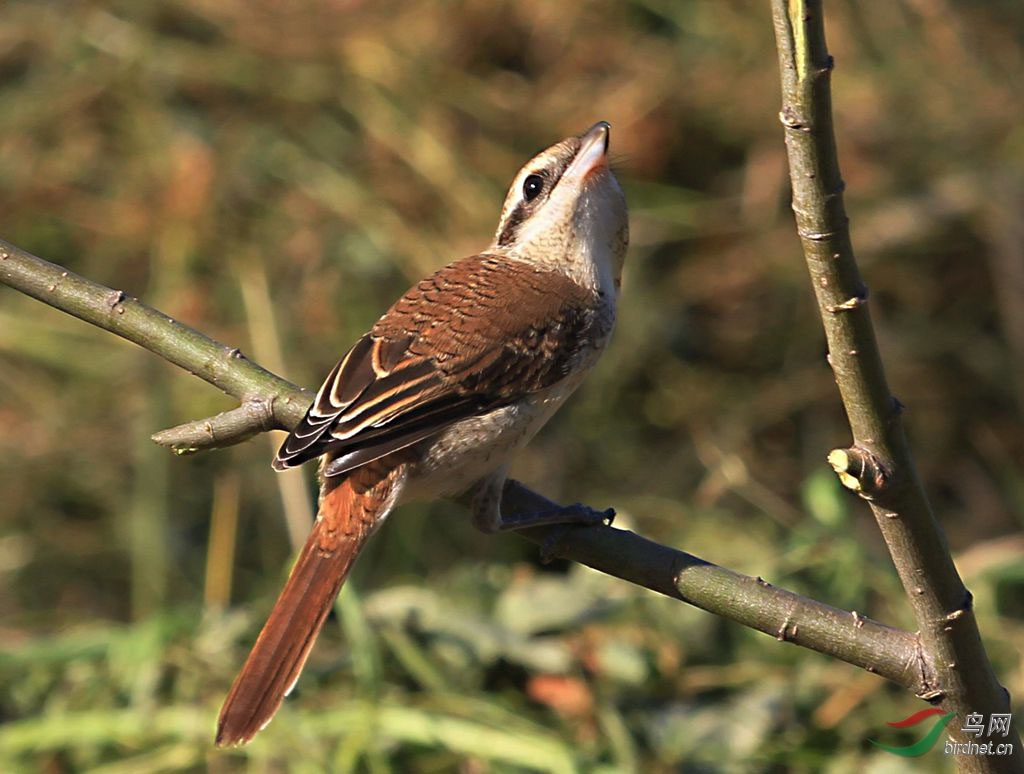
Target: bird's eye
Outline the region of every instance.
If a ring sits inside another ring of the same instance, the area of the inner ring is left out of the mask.
[[[544,180],[540,175],[532,174],[525,178],[523,185],[523,194],[526,201],[531,201],[537,197],[542,191],[544,186]]]

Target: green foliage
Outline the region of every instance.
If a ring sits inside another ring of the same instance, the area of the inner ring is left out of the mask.
[[[555,499],[617,506],[622,524],[725,565],[897,625],[913,627],[867,509],[837,486],[823,458],[848,440],[788,207],[775,55],[767,5],[639,0],[625,3],[361,3],[15,2],[5,6],[0,51],[0,196],[4,239],[155,305],[310,387],[412,279],[488,243],[506,183],[532,151],[607,118],[631,208],[632,240],[616,343],[587,385],[521,458],[516,475]],[[410,507],[396,515],[367,551],[293,698],[255,744],[238,752],[211,749],[215,713],[278,588],[290,552],[267,442],[181,459],[150,445],[150,432],[231,406],[225,398],[144,352],[0,288],[0,616],[0,771],[184,771],[883,771],[895,764],[866,739],[901,745],[917,738],[884,726],[920,705],[876,678],[575,566],[542,567],[524,540],[477,535],[455,506]],[[1024,640],[1022,510],[1024,318],[1019,315],[1024,148],[1020,117],[1024,17],[1017,2],[828,4],[837,130],[854,234],[893,388],[904,404],[922,475],[972,591],[996,667],[1012,694],[1024,695],[1019,646]],[[948,765],[937,751],[919,762],[926,771]]]

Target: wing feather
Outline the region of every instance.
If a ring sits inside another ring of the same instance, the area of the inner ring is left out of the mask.
[[[337,475],[436,434],[456,422],[514,402],[528,394],[549,387],[567,375],[584,352],[608,336],[613,322],[610,305],[560,272],[546,271],[525,262],[483,254],[450,264],[407,291],[329,373],[306,416],[284,442],[273,465],[281,470],[329,452],[331,457],[324,474]]]

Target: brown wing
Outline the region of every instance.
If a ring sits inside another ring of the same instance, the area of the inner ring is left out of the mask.
[[[408,290],[330,372],[306,416],[281,447],[273,466],[281,470],[330,452],[333,458],[328,474],[335,475],[427,438],[455,422],[512,403],[530,393],[549,387],[567,375],[583,351],[608,334],[612,316],[596,295],[559,272],[541,270],[526,262],[482,254],[450,264]]]

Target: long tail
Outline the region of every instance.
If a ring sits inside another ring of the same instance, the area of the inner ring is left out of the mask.
[[[402,467],[389,466],[381,459],[360,468],[339,485],[322,495],[317,520],[268,619],[230,691],[220,712],[216,740],[218,746],[245,744],[269,723],[296,682],[337,595],[363,545],[393,506],[405,477]]]

